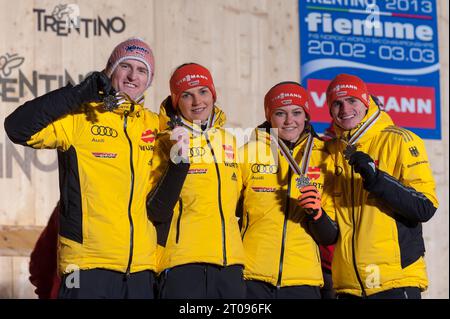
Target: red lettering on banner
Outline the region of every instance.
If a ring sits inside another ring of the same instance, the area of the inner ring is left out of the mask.
[[[415,128],[436,129],[436,120],[435,88],[431,87],[411,86],[387,84],[366,83],[370,94],[377,96],[384,105],[384,109],[391,117],[397,126]],[[309,79],[307,85],[310,95],[311,106],[310,107],[313,121],[329,123],[331,119],[326,101],[326,90],[330,81],[326,80]]]

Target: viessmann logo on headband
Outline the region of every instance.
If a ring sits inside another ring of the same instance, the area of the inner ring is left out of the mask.
[[[178,86],[185,82],[188,82],[190,86],[194,86],[199,84],[201,79],[203,79],[207,81],[209,81],[209,78],[206,76],[199,74],[189,74],[191,75],[187,75],[180,80],[176,82],[177,87]]]
[[[281,93],[275,97],[271,99],[271,103],[272,102],[283,99],[290,98],[297,98],[302,99],[302,95],[294,93]]]
[[[279,100],[283,100],[281,102],[282,105],[292,105],[293,103],[293,98],[296,98],[302,100],[303,98],[304,97],[300,94],[296,93],[280,93],[280,94],[270,100],[271,102],[272,103]],[[309,109],[308,102],[305,102],[303,106]]]
[[[344,84],[342,85],[337,85],[333,88],[331,90],[332,92],[336,92],[346,89],[358,90],[358,87],[354,85],[350,84]]]

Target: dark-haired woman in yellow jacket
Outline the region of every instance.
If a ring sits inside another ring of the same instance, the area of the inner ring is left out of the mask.
[[[322,142],[314,132],[309,122],[310,116],[307,91],[296,82],[282,82],[271,88],[265,97],[265,115],[267,121],[257,128],[251,140],[241,148],[240,154],[243,183],[242,224],[241,230],[246,257],[244,276],[246,280],[247,298],[300,298],[319,299],[323,282],[318,244],[329,244],[335,241],[338,231],[334,222],[328,217],[327,213],[333,214],[329,189],[333,166]]]

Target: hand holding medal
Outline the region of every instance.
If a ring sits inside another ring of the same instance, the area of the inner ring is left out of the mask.
[[[307,214],[315,220],[319,219],[322,215],[321,202],[321,196],[317,188],[313,185],[308,185],[300,189],[301,194],[298,200],[298,205],[304,209]]]
[[[117,94],[116,94],[113,89],[110,93],[106,94],[102,92],[99,92],[102,94],[103,98],[102,97],[103,104],[103,108],[107,111],[112,111],[118,107],[118,102],[117,104],[118,99],[117,98]]]
[[[344,140],[342,140],[343,142],[347,144],[347,145],[343,152],[344,156],[344,158],[348,161],[349,161],[352,155],[356,152],[357,148],[358,147],[354,144],[351,144],[347,142]]]

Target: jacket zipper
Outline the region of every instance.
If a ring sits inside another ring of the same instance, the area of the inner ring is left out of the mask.
[[[352,257],[353,265],[356,275],[357,279],[362,291],[362,298],[366,298],[366,293],[359,273],[357,267],[355,248],[356,223],[355,218],[355,211],[354,206],[355,208],[354,191],[354,174],[353,167],[351,167],[351,189],[352,211],[352,219],[353,223],[352,232]]]
[[[183,207],[183,203],[181,198],[180,196],[179,203],[179,215],[177,219],[176,230],[177,228],[176,235],[176,242],[178,245],[180,233],[180,224],[182,213]]]
[[[221,220],[222,228],[222,237],[223,259],[223,265],[227,267],[227,262],[226,243],[225,222],[222,205],[221,192],[221,180],[219,168],[217,163],[217,159],[207,134],[205,131],[205,135],[208,146],[210,148],[214,161],[217,175],[218,179],[218,199],[219,209]]]
[[[128,217],[130,225],[130,247],[128,263],[126,271],[126,277],[130,277],[131,266],[133,257],[134,241],[134,226],[132,217],[131,212],[131,208],[134,190],[134,175],[133,156],[133,152],[132,143],[127,131],[127,126],[128,112],[125,112],[124,119],[124,131],[130,147],[130,161],[131,179],[130,194],[128,206]]]
[[[291,181],[291,169],[289,166],[288,171],[288,185],[287,196],[284,221],[283,228],[280,257],[279,270],[277,284],[276,286],[279,290],[281,287],[282,274],[283,268],[284,256],[285,244],[287,229],[287,224],[290,207],[290,203]],[[290,150],[290,151],[292,155],[292,150]]]

